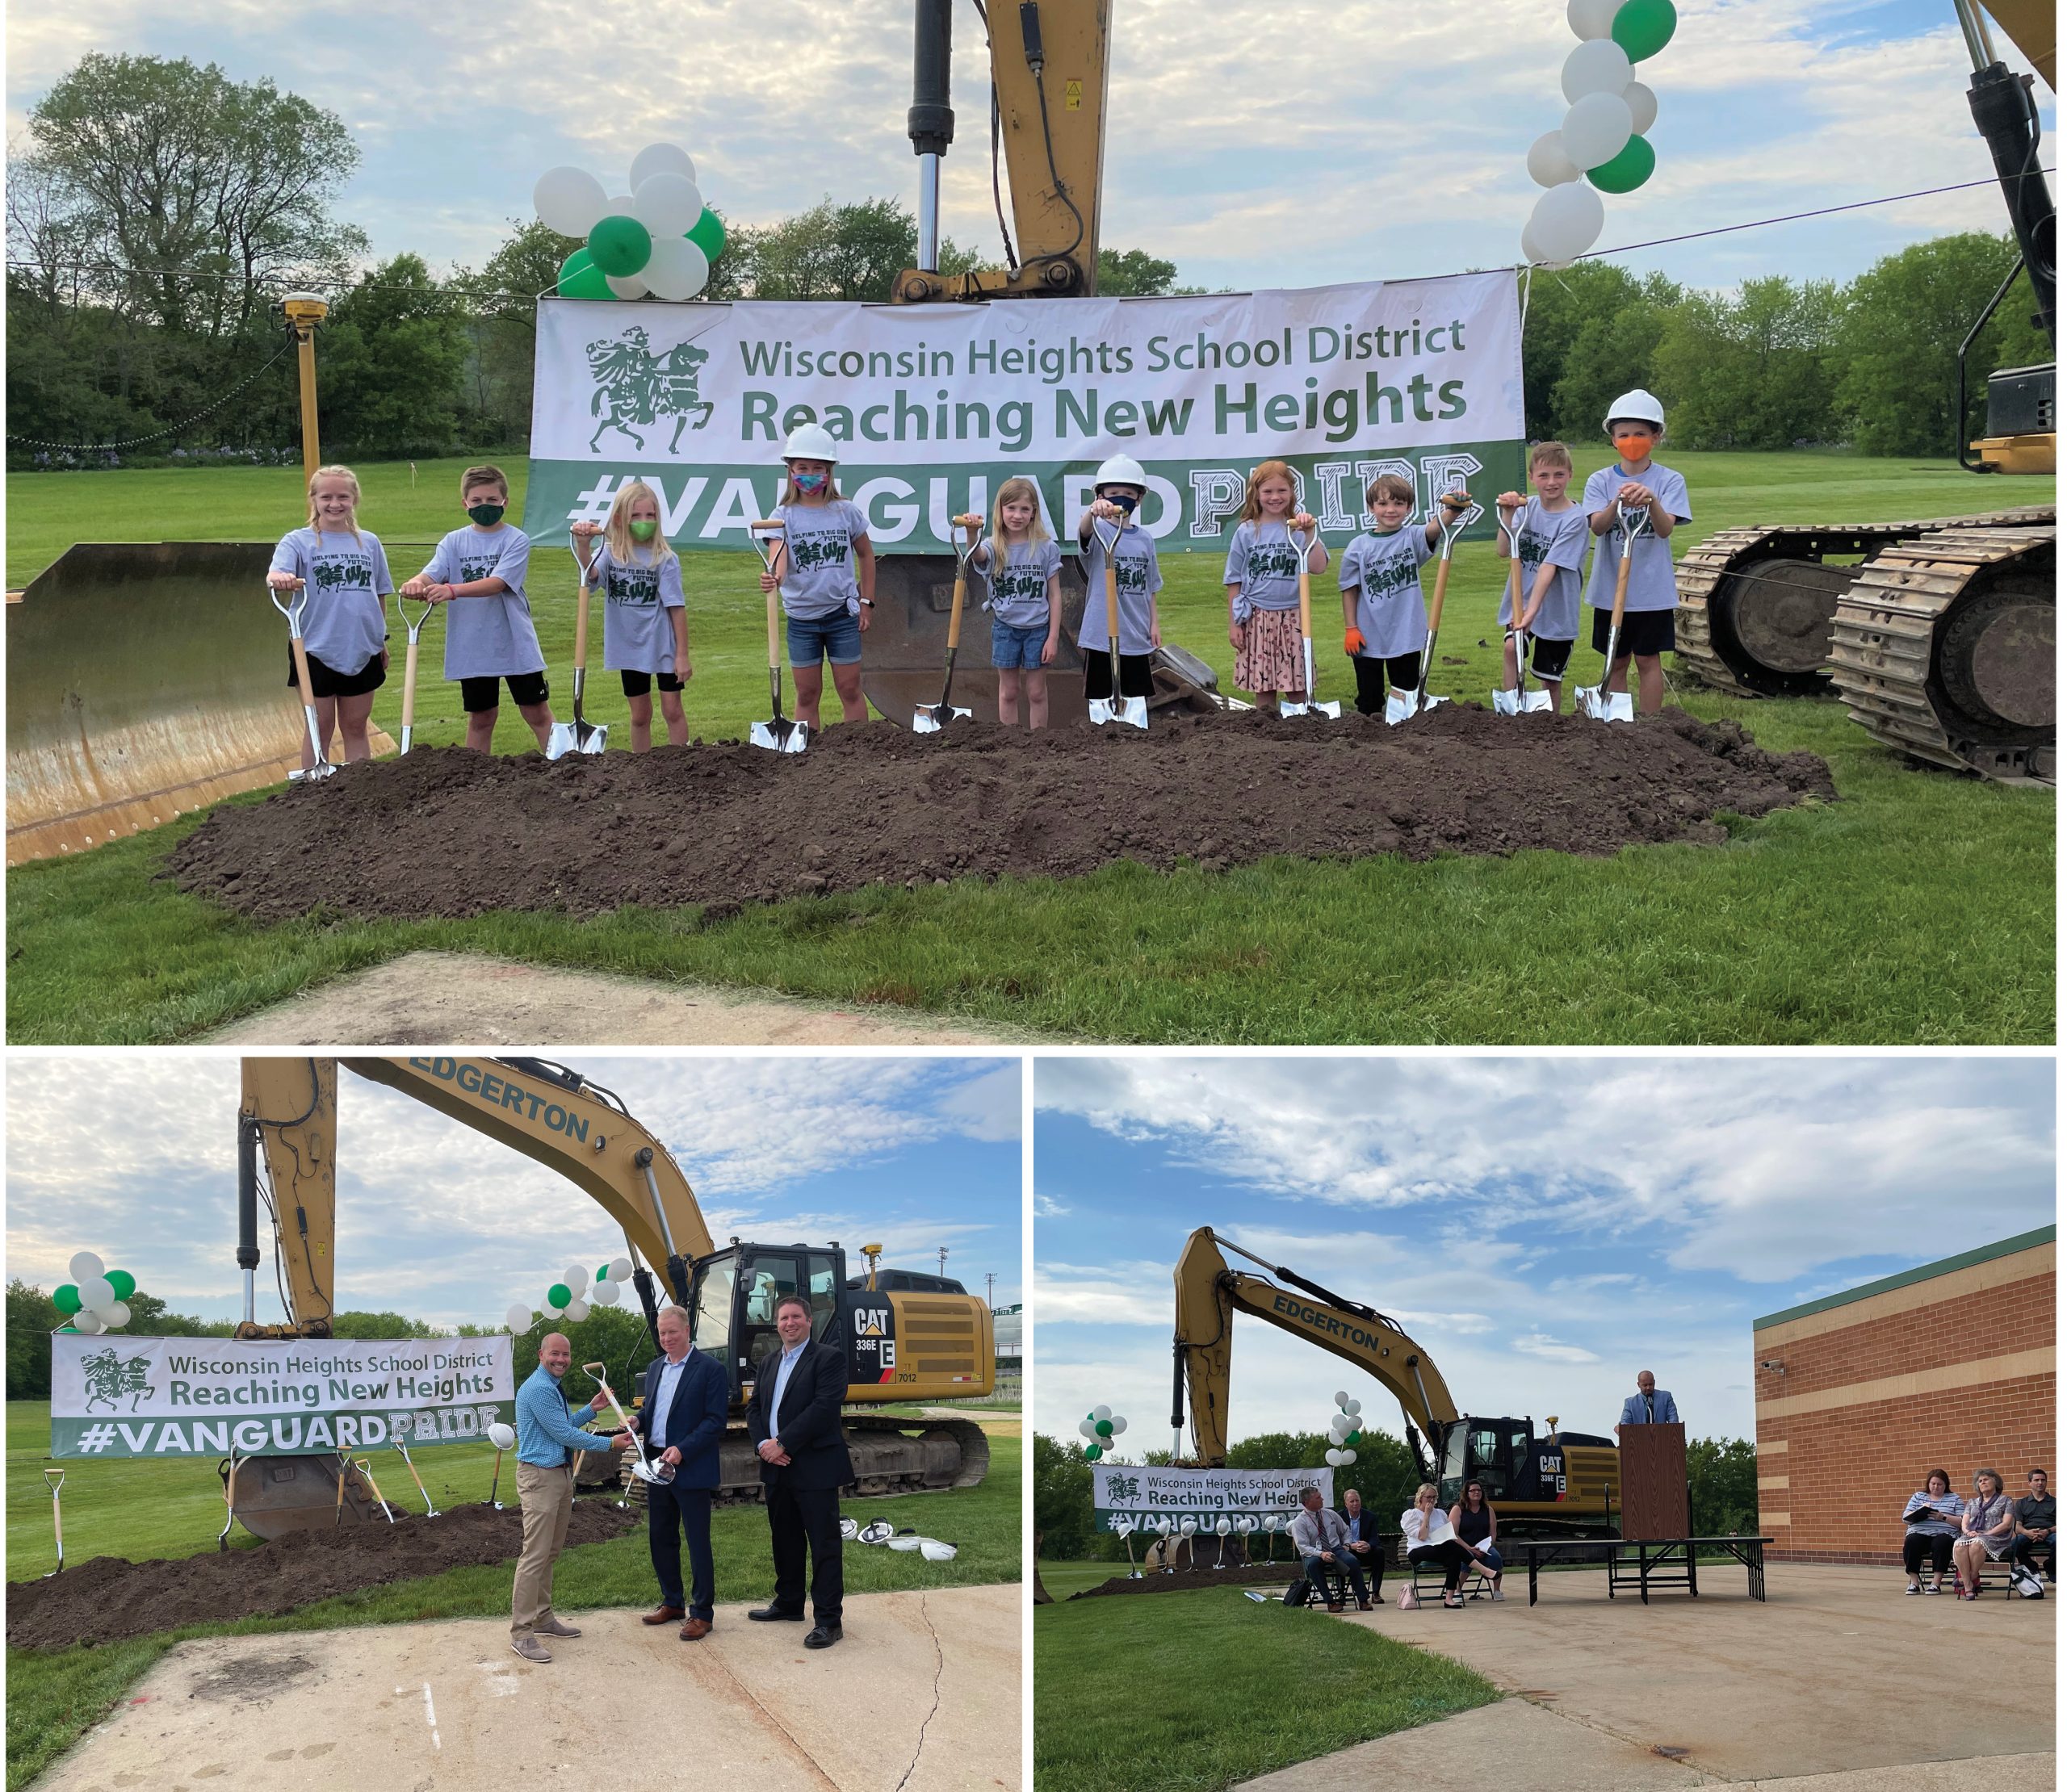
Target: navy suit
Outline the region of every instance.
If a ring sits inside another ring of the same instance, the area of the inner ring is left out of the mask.
[[[713,1357],[693,1348],[681,1367],[665,1412],[656,1405],[667,1357],[656,1357],[646,1372],[647,1403],[633,1420],[652,1456],[673,1446],[682,1456],[672,1483],[647,1486],[650,1550],[664,1605],[707,1621],[714,1616],[715,1576],[710,1531],[712,1493],[720,1483],[719,1448],[727,1416],[729,1390],[724,1371]],[[681,1569],[678,1530],[688,1539],[692,1576],[689,1599],[685,1601]]]
[[[1385,1568],[1381,1530],[1377,1518],[1369,1507],[1362,1507],[1355,1518],[1350,1518],[1345,1511],[1341,1514],[1352,1543],[1361,1542],[1370,1545],[1369,1553],[1351,1552],[1352,1561],[1372,1576],[1373,1597],[1381,1593]]]
[[[1625,1397],[1619,1423],[1622,1424],[1665,1423],[1679,1422],[1679,1416],[1671,1393],[1664,1389],[1654,1389],[1654,1412],[1646,1414],[1644,1398],[1641,1392]]]
[[[838,1505],[840,1489],[855,1478],[841,1422],[849,1370],[843,1352],[819,1342],[807,1341],[792,1367],[779,1412],[770,1410],[780,1367],[780,1351],[771,1352],[761,1366],[748,1409],[749,1435],[756,1448],[772,1437],[792,1459],[786,1468],[761,1463],[775,1572],[774,1608],[801,1614],[804,1604],[807,1545],[811,1561],[810,1594],[813,1615],[818,1625],[836,1628],[841,1622],[843,1575]]]

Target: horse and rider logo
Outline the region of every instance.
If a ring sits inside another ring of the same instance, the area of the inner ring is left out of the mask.
[[[147,1380],[149,1359],[145,1355],[119,1357],[113,1348],[81,1359],[81,1367],[88,1392],[84,1408],[89,1413],[103,1404],[114,1410],[124,1396],[130,1400],[129,1411],[135,1413],[138,1400],[156,1392]]]
[[[591,342],[585,354],[596,388],[589,410],[600,420],[589,444],[591,453],[597,451],[602,435],[613,429],[631,438],[640,451],[646,450],[646,437],[639,432],[673,417],[675,428],[667,452],[676,453],[686,424],[700,431],[709,423],[715,405],[698,395],[698,371],[709,358],[708,351],[686,342],[659,355],[653,354],[645,328],[634,325],[615,339]]]

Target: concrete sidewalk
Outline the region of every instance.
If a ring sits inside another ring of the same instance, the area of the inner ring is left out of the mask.
[[[482,1792],[637,1784],[737,1784],[765,1792],[928,1792],[1021,1786],[1021,1587],[1006,1585],[853,1597],[847,1601],[842,1643],[823,1652],[803,1650],[803,1624],[748,1622],[744,1606],[719,1607],[713,1635],[692,1645],[623,1610],[581,1611],[581,1638],[555,1643],[549,1667],[523,1662],[509,1651],[507,1619],[480,1619],[202,1639],[178,1646],[36,1788],[36,1792]]]
[[[1749,1599],[1742,1568],[1703,1564],[1699,1600],[1679,1592],[1608,1601],[1604,1572],[1545,1575],[1541,1603],[1527,1606],[1525,1576],[1510,1573],[1508,1601],[1402,1613],[1392,1604],[1342,1619],[1461,1660],[1517,1698],[1429,1726],[1371,1742],[1247,1782],[1274,1792],[1331,1792],[1410,1781],[1419,1791],[1629,1792],[1717,1784],[1782,1786],[1797,1792],[1938,1792],[1984,1776],[1991,1792],[2032,1792],[2054,1784],[2055,1602],[1905,1597],[1900,1570],[1770,1565],[1765,1604]]]

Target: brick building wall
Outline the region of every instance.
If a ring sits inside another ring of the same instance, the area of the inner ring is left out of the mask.
[[[1900,1562],[1901,1505],[1932,1468],[1946,1468],[1958,1493],[1969,1494],[1977,1469],[1998,1469],[2014,1497],[2030,1468],[2044,1468],[2055,1479],[2055,1229],[2048,1227],[1755,1321],[1753,1341],[1760,1525],[1776,1559],[1883,1564]]]

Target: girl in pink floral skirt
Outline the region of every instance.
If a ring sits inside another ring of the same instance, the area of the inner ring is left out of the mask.
[[[1303,550],[1310,575],[1325,572],[1329,561],[1310,515],[1295,508],[1295,482],[1286,463],[1272,458],[1259,465],[1249,476],[1241,521],[1234,532],[1223,575],[1231,604],[1230,643],[1238,650],[1234,685],[1255,693],[1260,708],[1273,711],[1281,693],[1295,702],[1308,699],[1298,606],[1299,562]]]

